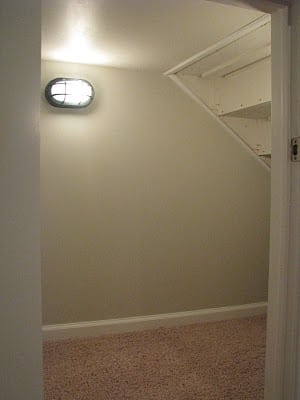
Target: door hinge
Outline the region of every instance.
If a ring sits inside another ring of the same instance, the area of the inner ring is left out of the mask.
[[[296,137],[291,140],[291,160],[294,161],[300,161],[300,137]]]

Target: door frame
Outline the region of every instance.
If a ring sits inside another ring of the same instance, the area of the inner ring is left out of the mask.
[[[265,400],[297,400],[297,393],[300,389],[297,376],[299,351],[298,342],[300,321],[299,316],[299,309],[300,273],[297,267],[300,255],[298,250],[300,233],[298,228],[300,216],[299,203],[300,195],[296,185],[300,178],[299,165],[293,167],[290,158],[290,144],[293,127],[290,121],[294,120],[295,127],[300,125],[300,121],[296,119],[297,109],[293,110],[291,106],[291,98],[294,104],[296,99],[292,98],[291,79],[291,70],[299,68],[296,57],[292,59],[291,45],[292,41],[290,18],[296,10],[296,1],[290,0],[211,0],[218,3],[253,8],[271,14],[272,34],[272,152],[271,185],[270,249],[268,301],[267,338],[265,376]],[[297,79],[293,76],[293,84],[299,91],[300,76],[295,72]],[[300,17],[300,6],[297,12],[296,22]],[[292,38],[297,42],[295,33]],[[296,43],[297,49],[300,44]]]
[[[290,225],[291,211],[290,207],[291,189],[291,172],[290,149],[291,132],[290,125],[290,103],[291,95],[290,91],[291,49],[291,30],[289,24],[289,11],[287,7],[272,14],[272,155],[271,178],[271,207],[270,230],[270,250],[268,302],[267,337],[265,380],[265,400],[274,400],[293,399],[293,384],[295,376],[295,366],[292,360],[296,351],[296,343],[292,344],[289,340],[288,326],[294,318],[292,311],[293,305],[289,298],[288,284],[290,279],[291,273],[289,257],[290,253]]]
[[[290,205],[293,195],[292,188],[295,176],[299,173],[299,165],[292,166],[289,157],[289,146],[291,134],[290,119],[290,35],[288,24],[288,10],[281,5],[287,4],[287,0],[213,0],[213,1],[229,5],[248,6],[255,5],[262,10],[259,4],[263,4],[266,11],[272,12],[272,35],[274,39],[272,45],[273,58],[272,81],[273,98],[272,111],[272,148],[271,197],[271,211],[270,262],[268,312],[265,400],[296,400],[298,387],[296,374],[297,368],[297,329],[293,330],[298,324],[298,286],[294,284],[297,280],[297,271],[296,264],[293,260],[297,245],[296,238],[292,237],[294,225],[292,217],[295,212]],[[39,397],[36,388],[40,383],[41,375],[32,378],[35,384],[35,398]],[[297,172],[292,176],[292,170],[297,167]],[[33,326],[32,330],[39,334],[38,329]]]

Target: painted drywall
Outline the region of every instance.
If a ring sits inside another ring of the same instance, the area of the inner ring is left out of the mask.
[[[95,102],[88,109],[75,111],[54,108],[47,104],[42,93],[41,122],[41,176],[43,319],[45,324],[62,323],[165,313],[264,301],[267,297],[269,230],[269,194],[270,174],[209,116],[203,111],[167,78],[158,73],[141,72],[118,69],[50,62],[42,62],[42,90],[50,79],[58,76],[79,77],[90,80],[95,87],[96,95]]]
[[[0,399],[7,400],[42,400],[42,382],[41,375],[42,365],[41,342],[41,301],[39,199],[39,134],[38,129],[40,98],[40,33],[41,29],[40,0],[30,0],[23,2],[15,0],[2,0],[1,4],[0,19],[1,32],[0,41],[0,72],[1,76],[0,117],[1,132],[0,137],[0,215],[1,221],[0,242],[1,256],[0,279],[0,316],[1,320],[0,339]]]
[[[150,1],[128,0],[75,1],[71,0],[45,0],[43,4],[43,15],[42,34],[43,40],[42,53],[43,59],[55,61],[105,65],[126,68],[142,69],[163,72],[201,50],[211,45],[259,17],[263,14],[255,10],[232,7],[202,0],[154,0]]]

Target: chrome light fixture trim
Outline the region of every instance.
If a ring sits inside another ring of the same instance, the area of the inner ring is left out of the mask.
[[[48,83],[45,89],[45,96],[49,104],[55,107],[62,108],[83,108],[88,106],[92,101],[94,97],[95,93],[94,89],[90,82],[86,80],[82,79],[66,78],[55,78]]]

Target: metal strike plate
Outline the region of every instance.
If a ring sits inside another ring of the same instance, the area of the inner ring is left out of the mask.
[[[300,161],[300,137],[295,137],[297,138],[293,138],[291,142],[291,160],[294,161]]]

